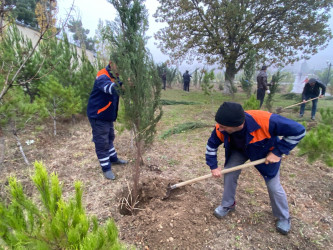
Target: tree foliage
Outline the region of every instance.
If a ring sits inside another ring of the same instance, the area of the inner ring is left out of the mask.
[[[79,181],[75,183],[75,195],[66,202],[62,196],[62,187],[58,179],[57,175],[53,173],[49,176],[44,166],[39,162],[35,162],[35,173],[32,179],[40,195],[40,200],[37,202],[25,195],[22,185],[21,185],[14,176],[9,178],[9,196],[7,202],[0,200],[0,243],[6,249],[112,249],[125,249],[118,241],[118,232],[115,224],[113,220],[109,220],[103,225],[99,225],[96,217],[89,217],[82,205],[82,185]]]
[[[178,69],[175,67],[168,67],[168,64],[165,62],[156,66],[158,71],[159,77],[160,75],[161,79],[164,72],[166,73],[166,82],[168,87],[171,88],[172,83],[176,77],[176,76]]]
[[[57,5],[57,1],[49,0],[39,0],[36,5],[35,12],[39,28],[41,32],[42,33],[46,31],[54,35],[57,33],[56,24],[56,15],[58,11]]]
[[[269,92],[265,101],[266,108],[267,108],[269,112],[272,112],[273,105],[275,94],[278,92],[279,88],[279,83],[284,77],[283,73],[282,75],[279,69],[272,77],[271,84],[271,86],[269,86]]]
[[[255,55],[256,55],[254,50],[248,52],[247,59],[244,65],[244,75],[241,80],[241,85],[243,90],[246,94],[248,98],[252,95],[251,94],[253,83],[252,79],[255,71],[256,60]]]
[[[201,87],[205,95],[211,95],[211,93],[213,89],[214,85],[210,83],[212,82],[211,81],[215,79],[214,70],[213,68],[210,72],[206,71],[204,74],[203,79],[201,85]]]
[[[232,83],[235,75],[243,67],[246,62],[249,51],[256,51],[258,60],[263,61],[267,64],[284,64],[293,62],[317,53],[318,49],[326,45],[332,36],[328,23],[330,17],[329,12],[333,5],[332,1],[323,0],[313,1],[286,0],[276,1],[228,0],[224,1],[188,0],[179,1],[167,0],[159,0],[160,5],[154,15],[159,22],[165,22],[169,25],[160,30],[155,36],[160,41],[159,45],[163,52],[168,54],[175,60],[193,59],[204,60],[209,64],[218,63],[226,68],[225,76],[227,81]]]
[[[73,39],[75,44],[80,47],[85,49],[94,51],[95,50],[94,47],[95,42],[93,38],[89,38],[88,35],[90,32],[90,30],[83,27],[81,18],[75,19],[73,18],[69,21],[68,26],[69,30],[72,34],[73,32]]]
[[[116,64],[119,73],[123,80],[124,95],[123,93],[125,113],[125,119],[134,133],[134,139],[136,147],[136,159],[135,168],[133,172],[133,204],[136,204],[140,171],[140,167],[144,146],[148,146],[153,140],[156,130],[156,126],[162,115],[162,109],[160,104],[161,86],[161,80],[158,74],[157,68],[153,61],[152,57],[147,51],[145,47],[146,41],[145,32],[148,28],[147,17],[147,12],[142,0],[109,0],[118,12],[118,16],[115,22],[114,21],[104,35],[112,42],[115,50],[111,57]]]
[[[332,109],[326,108],[328,109],[320,109],[321,121],[318,126],[310,130],[302,140],[299,145],[300,151],[299,153],[301,156],[306,155],[309,162],[311,163],[319,159],[326,163],[328,166],[333,167],[333,156],[332,158],[333,152],[333,113]]]
[[[37,19],[35,13],[35,11],[37,0],[7,0],[5,1],[4,2],[7,8],[11,8],[11,11],[14,19],[24,24],[34,28],[37,28],[38,22],[37,24]]]
[[[65,87],[59,83],[59,82],[54,76],[50,76],[48,81],[43,84],[40,88],[40,95],[37,100],[40,106],[45,112],[47,114],[52,118],[54,126],[53,125],[54,137],[57,133],[57,120],[61,117],[70,117],[74,114],[81,112],[81,101],[78,95],[77,97],[72,86]]]
[[[257,99],[255,95],[254,94],[250,96],[250,98],[245,101],[244,100],[243,106],[244,110],[259,110],[260,108],[260,101],[258,100]]]

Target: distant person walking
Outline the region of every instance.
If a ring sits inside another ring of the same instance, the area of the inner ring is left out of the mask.
[[[261,108],[265,97],[265,93],[268,88],[269,85],[267,83],[267,75],[266,70],[267,72],[267,66],[262,66],[262,67],[258,75],[257,76],[257,100],[261,101],[260,102],[260,108]]]
[[[115,176],[111,169],[111,165],[118,164],[127,164],[127,161],[117,157],[117,153],[113,143],[115,138],[114,127],[114,122],[117,118],[119,98],[119,94],[118,92],[122,85],[117,73],[112,72],[112,69],[117,67],[110,61],[106,68],[101,69],[97,74],[92,91],[89,98],[87,109],[87,115],[92,128],[93,141],[95,144],[95,150],[105,178],[110,180],[114,180]]]
[[[186,71],[183,75],[183,80],[184,88],[183,86],[184,91],[188,91],[189,93],[189,89],[190,81],[192,76],[189,74],[188,70],[186,70]]]
[[[317,98],[317,97],[321,98],[325,95],[326,87],[324,84],[314,78],[310,78],[308,82],[305,85],[302,93],[302,97],[303,103],[301,104],[300,111],[300,117],[303,117],[305,109],[305,102],[310,99]],[[315,116],[317,108],[318,99],[314,99],[316,100],[312,100],[312,104],[311,117],[312,120],[315,120]],[[321,96],[320,93],[320,87],[321,89]]]
[[[161,78],[162,78],[163,88],[165,91],[166,89],[166,72],[164,71]]]

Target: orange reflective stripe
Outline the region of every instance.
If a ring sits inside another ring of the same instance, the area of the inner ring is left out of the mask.
[[[216,124],[216,133],[219,138],[223,143],[224,141],[224,136],[219,130],[219,124]]]
[[[97,73],[96,80],[99,76],[104,75],[108,76],[108,78],[110,78],[113,83],[115,80],[115,78],[111,77],[106,69],[105,68],[101,70]]]
[[[257,130],[250,133],[253,137],[253,139],[249,142],[251,143],[255,143],[255,142],[263,140],[267,138],[267,139],[271,138],[271,136],[269,132],[269,120],[272,113],[266,112],[267,111],[253,110],[248,110],[250,111],[246,111],[246,113],[250,114],[258,124],[261,128]]]
[[[107,105],[97,111],[97,115],[98,114],[104,111],[110,106],[112,102],[109,102]]]

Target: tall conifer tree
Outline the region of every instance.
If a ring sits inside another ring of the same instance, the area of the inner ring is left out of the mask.
[[[151,56],[145,48],[146,41],[145,32],[148,29],[147,12],[142,0],[109,0],[117,10],[118,14],[116,21],[109,26],[105,35],[112,42],[115,50],[111,58],[116,64],[120,75],[123,81],[124,94],[123,95],[125,111],[125,118],[129,126],[134,133],[134,138],[136,149],[136,159],[133,177],[133,197],[135,202],[137,195],[140,174],[140,165],[144,148],[151,143],[154,137],[156,124],[160,119],[162,115],[162,109],[160,104],[161,82],[157,69],[153,61]]]

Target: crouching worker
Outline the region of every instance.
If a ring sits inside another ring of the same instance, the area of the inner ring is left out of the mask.
[[[118,158],[113,142],[115,138],[114,129],[114,122],[117,118],[119,99],[119,91],[123,83],[119,79],[118,74],[114,75],[111,69],[112,65],[111,60],[108,65],[97,73],[97,76],[88,102],[87,113],[92,129],[93,141],[95,144],[95,150],[104,175],[106,179],[114,180],[115,176],[111,169],[111,165],[116,164],[126,164],[127,161]]]
[[[264,164],[255,165],[257,169],[264,178],[269,194],[273,214],[277,219],[276,229],[282,234],[286,234],[290,231],[291,223],[286,193],[280,183],[280,166],[282,154],[288,154],[299,142],[304,137],[306,132],[304,127],[300,124],[294,121],[275,114],[264,111],[256,110],[244,111],[240,104],[231,102],[224,102],[219,108],[216,114],[215,119],[217,123],[208,141],[206,148],[206,163],[210,167],[213,177],[221,177],[221,168],[218,167],[217,154],[218,147],[223,143],[225,148],[225,164],[224,168],[229,168],[243,164],[248,160],[254,161],[263,158],[267,158]],[[214,214],[217,218],[221,219],[229,213],[235,210],[236,205],[235,196],[238,178],[242,170],[240,170],[224,174],[224,189],[221,204],[215,209]],[[282,136],[281,141],[278,136]]]

